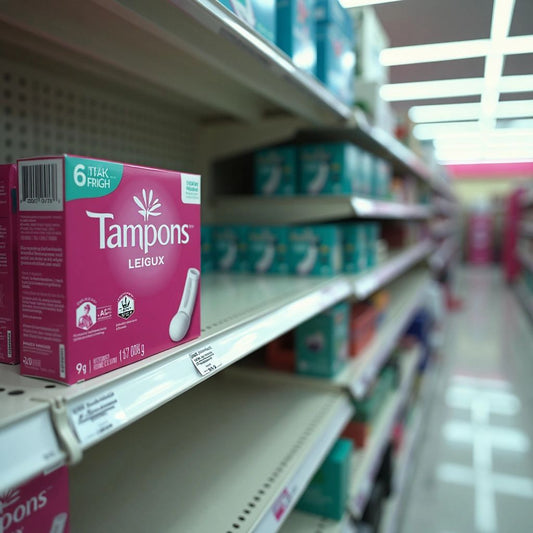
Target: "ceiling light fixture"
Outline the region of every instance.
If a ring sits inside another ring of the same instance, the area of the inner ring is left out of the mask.
[[[461,78],[450,80],[440,80],[417,82],[412,82],[393,84],[386,84],[381,87],[380,92],[381,97],[387,101],[403,101],[438,98],[454,97],[479,95],[483,92],[484,82],[484,78]],[[499,92],[503,93],[524,92],[533,92],[533,75],[516,75],[514,76],[505,76],[501,78],[498,87]]]
[[[468,120],[478,120],[480,113],[480,103],[461,103],[457,104],[447,104],[437,105],[415,106],[411,107],[408,112],[410,120],[415,123],[448,122],[452,122]],[[533,100],[517,100],[513,101],[499,101],[495,111],[495,117],[499,119],[512,118],[533,117]]]
[[[405,46],[384,49],[380,54],[380,62],[385,66],[395,66],[431,62],[466,59],[486,56],[490,50],[490,39],[485,39],[472,40]],[[505,38],[501,44],[501,51],[506,55],[533,53],[533,34],[523,36],[514,36]]]

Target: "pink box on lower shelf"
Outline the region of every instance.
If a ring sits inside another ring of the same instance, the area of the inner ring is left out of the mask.
[[[11,364],[19,363],[18,336],[18,299],[16,245],[16,219],[15,215],[16,205],[16,195],[17,177],[15,165],[0,165],[0,362]]]
[[[0,495],[0,532],[5,533],[34,532],[69,533],[69,486],[68,467],[64,466],[55,470],[40,475],[14,489]]]
[[[18,161],[19,209],[19,256],[21,347],[21,372],[25,375],[47,378],[69,384],[85,380],[140,360],[198,337],[200,333],[200,176],[196,175],[73,156],[56,156]]]

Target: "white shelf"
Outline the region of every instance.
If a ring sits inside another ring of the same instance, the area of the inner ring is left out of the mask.
[[[520,224],[520,234],[525,237],[533,237],[533,221],[525,221]]]
[[[0,471],[10,473],[0,479],[0,491],[12,487],[60,460],[66,459],[54,437],[52,422],[45,402],[64,400],[70,418],[79,405],[111,393],[122,409],[111,419],[112,425],[104,432],[78,438],[82,448],[87,448],[208,378],[200,375],[192,363],[190,355],[209,346],[214,353],[213,363],[217,368],[211,374],[224,368],[266,343],[349,295],[351,285],[344,279],[241,276],[204,276],[202,288],[202,334],[199,339],[99,377],[70,387],[20,376],[18,366],[0,365],[0,387],[7,389],[0,393],[9,399],[0,405],[0,439],[9,439],[11,454],[0,454]],[[29,456],[21,443],[28,442],[35,446],[42,440],[42,450]],[[9,396],[15,391],[22,391],[21,395]]]
[[[523,266],[527,268],[528,270],[533,271],[533,253],[527,250],[523,243],[518,246],[518,256]]]
[[[357,520],[361,518],[369,497],[386,448],[390,440],[396,419],[407,400],[411,391],[416,372],[420,352],[418,347],[409,352],[402,355],[402,378],[399,390],[393,393],[382,410],[377,421],[373,424],[371,434],[367,444],[364,448],[354,454],[352,472],[350,493],[348,507],[353,518]]]
[[[342,520],[338,521],[295,510],[291,514],[281,529],[279,533],[357,533],[356,526],[352,524],[351,519],[349,515],[345,515]]]
[[[215,530],[230,533],[276,531],[285,519],[353,413],[351,403],[343,392],[294,383],[288,384],[271,377],[241,377],[228,372],[194,390],[90,450],[85,461],[71,470],[71,491],[72,529],[77,532],[112,531],[181,531],[189,533],[204,533]],[[152,496],[150,506],[141,505],[147,494]],[[103,482],[113,490],[101,490]]]
[[[360,300],[363,300],[367,298],[373,293],[386,285],[423,260],[430,254],[434,247],[431,241],[427,240],[411,246],[405,250],[394,255],[382,264],[371,270],[366,273],[351,277],[354,295]]]
[[[314,223],[323,221],[344,219],[356,217],[361,218],[396,219],[426,219],[430,217],[432,211],[430,206],[422,205],[407,205],[353,196],[330,195],[312,196],[303,195],[267,197],[246,195],[242,196],[221,196],[214,209],[213,220],[219,223],[277,224],[281,221],[285,224]]]
[[[385,363],[389,358],[399,339],[409,325],[414,313],[423,301],[429,277],[426,273],[415,272],[403,278],[390,288],[390,304],[386,311],[385,319],[376,332],[375,337],[364,351],[351,361],[348,367],[336,377],[335,382],[341,384],[350,389],[351,393],[355,398],[360,399],[364,397]]]
[[[3,40],[55,59],[68,66],[96,73],[101,77],[133,87],[153,97],[154,93],[170,101],[178,102],[201,118],[228,116],[249,122],[259,121],[268,113],[284,111],[319,124],[333,124],[354,119],[352,110],[336,98],[315,78],[297,69],[288,57],[215,0],[121,0],[55,1],[53,9],[37,0],[31,0],[23,6],[16,0],[2,2],[0,18],[3,22],[0,27]]]

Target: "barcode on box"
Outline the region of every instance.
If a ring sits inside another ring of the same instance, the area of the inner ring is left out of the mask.
[[[65,352],[65,348],[64,344],[59,344],[59,373],[61,378],[65,378],[66,376],[66,371]]]
[[[19,194],[19,206],[21,211],[63,211],[63,161],[60,159],[47,159],[45,160],[39,160],[19,161],[18,166]]]
[[[11,330],[7,330],[7,356],[10,360],[13,356],[12,353],[13,353],[12,346],[12,334]]]

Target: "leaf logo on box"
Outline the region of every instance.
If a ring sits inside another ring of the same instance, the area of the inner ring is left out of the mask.
[[[145,221],[149,221],[148,220],[150,216],[159,216],[162,214],[156,211],[161,205],[158,198],[153,201],[153,192],[151,189],[147,198],[146,189],[142,189],[142,194],[144,202],[134,195],[133,199],[140,208],[139,213],[143,216]]]
[[[0,496],[0,531],[7,531],[12,525],[21,523],[25,519],[33,513],[45,507],[48,502],[45,489],[38,494],[29,498],[26,502],[15,505],[20,499],[20,492],[18,491],[8,491]],[[8,506],[11,509],[7,510]]]
[[[20,491],[18,490],[14,491],[10,490],[0,495],[0,514],[3,513],[4,509],[12,505],[17,502],[20,498]]]

